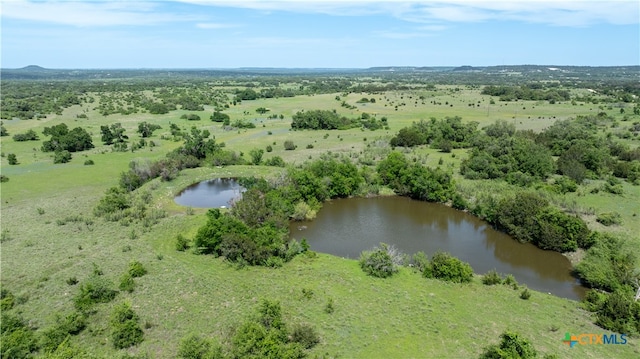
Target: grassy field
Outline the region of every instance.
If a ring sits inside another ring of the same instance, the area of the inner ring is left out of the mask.
[[[205,210],[192,210],[176,205],[172,197],[189,184],[214,177],[275,176],[280,169],[256,166],[186,169],[172,182],[151,181],[140,190],[152,193],[151,207],[165,210],[169,215],[152,228],[136,223],[125,226],[93,217],[92,210],[106,189],[117,184],[119,176],[133,159],[159,158],[181,143],[159,139],[172,122],[186,128],[192,125],[207,129],[230,149],[247,154],[252,149],[274,146],[264,159],[277,155],[295,164],[331,151],[358,154],[378,138],[389,136],[413,121],[432,117],[459,116],[465,121],[478,121],[481,127],[499,119],[515,120],[518,128],[539,130],[559,119],[602,111],[595,105],[548,104],[531,101],[489,104],[489,97],[480,95],[478,90],[441,86],[435,91],[375,94],[376,104],[356,104],[365,94],[335,94],[247,101],[226,111],[232,118],[256,121],[256,129],[224,131],[219,124],[208,120],[212,107],[198,113],[203,121],[180,120],[181,110],[165,115],[138,114],[101,116],[86,105],[76,106],[42,120],[5,121],[4,125],[11,135],[33,129],[40,134],[44,127],[66,122],[70,128],[82,126],[92,133],[96,149],[76,154],[70,164],[54,165],[50,155],[39,151],[43,137],[38,142],[15,142],[9,137],[2,137],[2,153],[16,153],[20,164],[10,167],[3,155],[1,171],[11,179],[1,185],[1,219],[3,238],[1,249],[2,286],[25,300],[11,310],[22,314],[34,328],[46,329],[55,323],[56,315],[71,312],[77,287],[66,284],[68,278],[86,279],[96,264],[116,284],[131,260],[140,260],[150,272],[138,280],[134,293],[120,293],[112,303],[100,304],[87,329],[72,341],[102,356],[113,357],[116,352],[110,344],[108,316],[112,307],[123,301],[130,302],[145,324],[145,342],[127,351],[147,354],[154,358],[174,358],[181,337],[194,333],[221,341],[254,310],[261,298],[280,300],[288,323],[310,323],[319,331],[321,342],[311,354],[345,358],[477,357],[487,345],[498,342],[501,331],[512,330],[531,340],[540,353],[555,353],[562,358],[636,358],[640,352],[636,337],[626,345],[597,345],[569,347],[561,342],[565,333],[605,333],[576,302],[537,292],[527,301],[519,299],[519,292],[503,286],[484,287],[478,277],[469,285],[457,285],[424,278],[405,267],[397,276],[384,280],[365,276],[356,261],[320,254],[315,258],[300,256],[280,269],[258,268],[238,269],[218,258],[175,251],[174,242],[178,233],[190,238],[204,221]],[[579,192],[559,199],[601,212],[616,211],[623,215],[623,226],[605,228],[590,219],[591,228],[617,231],[634,240],[634,250],[640,254],[639,187],[625,183],[623,197],[588,191],[595,181]],[[291,115],[301,109],[333,109],[352,118],[363,112],[389,117],[390,129],[372,132],[355,129],[344,131],[289,131]],[[142,120],[162,125],[152,138],[157,147],[122,153],[112,152],[100,142],[100,125],[121,122],[131,139],[138,139],[135,129]],[[454,170],[465,155],[464,149],[445,154],[430,149],[416,150],[415,155],[426,157],[425,163],[434,166],[441,157]],[[269,114],[284,114],[284,120],[261,118],[254,110],[259,107],[270,108]],[[292,139],[299,147],[294,151],[284,151],[283,141]],[[335,312],[329,315],[323,311],[328,299],[334,300]],[[302,288],[314,292],[310,299],[302,296]],[[76,119],[76,115],[86,110],[89,119]],[[358,109],[340,107],[342,99]],[[83,166],[85,159],[93,159],[95,166]],[[465,186],[471,182],[457,178]]]

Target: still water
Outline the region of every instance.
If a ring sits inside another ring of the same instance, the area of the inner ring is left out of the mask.
[[[382,242],[394,245],[404,253],[412,254],[422,250],[430,257],[437,251],[446,251],[471,265],[475,273],[483,274],[492,269],[504,274],[513,274],[518,282],[534,289],[570,299],[579,300],[584,296],[586,289],[570,274],[571,265],[568,259],[559,253],[540,249],[530,244],[521,244],[505,234],[495,230],[485,222],[469,214],[439,204],[417,201],[402,197],[378,197],[333,200],[325,203],[314,221],[290,223],[291,237],[298,239],[306,238],[312,250],[357,259],[361,251],[370,249]]]
[[[219,178],[197,183],[190,186],[183,190],[179,195],[174,198],[175,202],[181,205],[197,208],[212,208],[229,207],[232,200],[239,197],[244,189],[234,178]]]

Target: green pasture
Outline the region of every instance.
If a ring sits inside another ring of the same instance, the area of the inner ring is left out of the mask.
[[[3,287],[26,300],[11,310],[22,314],[35,328],[46,329],[55,323],[57,314],[71,313],[77,287],[66,283],[69,278],[86,279],[96,264],[115,285],[131,260],[141,261],[150,273],[136,280],[137,286],[133,293],[120,292],[113,302],[99,305],[87,328],[71,341],[107,358],[117,354],[109,341],[108,317],[112,307],[124,301],[130,302],[145,326],[145,341],[127,352],[157,358],[174,358],[181,338],[193,333],[221,341],[254,310],[262,298],[280,301],[287,323],[309,323],[319,331],[321,342],[310,354],[336,358],[476,358],[488,344],[498,343],[500,333],[510,329],[530,340],[539,352],[565,358],[636,358],[640,352],[637,338],[632,338],[627,345],[597,345],[569,347],[562,343],[565,333],[606,333],[593,324],[593,315],[581,309],[576,302],[534,291],[530,300],[520,300],[519,292],[504,286],[490,287],[482,285],[478,276],[468,285],[451,284],[424,278],[409,268],[402,268],[399,275],[384,280],[365,276],[356,261],[322,254],[314,258],[301,255],[281,268],[238,268],[218,258],[175,251],[175,238],[179,233],[190,239],[205,221],[205,209],[191,209],[176,205],[172,198],[187,185],[214,177],[276,176],[284,169],[260,166],[208,167],[184,171],[172,182],[151,181],[137,191],[151,192],[151,208],[164,209],[168,216],[149,228],[135,222],[127,226],[93,217],[93,209],[107,188],[117,185],[120,173],[127,169],[130,161],[160,158],[182,143],[160,138],[169,135],[169,124],[207,129],[228,149],[243,153],[246,160],[251,149],[274,148],[262,158],[280,156],[289,163],[298,163],[331,152],[357,157],[378,139],[386,140],[401,128],[421,119],[461,116],[464,121],[478,121],[482,127],[500,119],[515,121],[518,129],[541,130],[557,120],[604,111],[598,105],[525,101],[489,104],[491,98],[465,86],[438,86],[435,91],[402,91],[379,94],[334,94],[245,101],[224,111],[234,120],[253,120],[257,128],[225,131],[221,124],[209,121],[213,108],[195,112],[177,110],[165,115],[136,114],[103,116],[94,111],[95,103],[67,108],[61,116],[48,115],[47,119],[3,122],[10,135],[1,139],[1,173],[10,180],[1,184],[1,274]],[[596,213],[618,211],[624,218],[621,226],[605,227],[595,222],[594,215],[585,216],[593,229],[617,232],[631,238],[634,251],[640,255],[640,188],[623,182],[623,196],[589,192],[598,182],[589,182],[577,192],[553,199],[585,209],[593,208]],[[351,118],[365,113],[388,117],[390,130],[290,131],[291,116],[301,110],[334,109]],[[95,149],[74,154],[71,163],[54,165],[51,155],[40,150],[43,128],[65,122],[70,128],[81,126],[91,133]],[[157,145],[132,152],[114,152],[100,142],[100,126],[121,122],[132,142],[138,140],[137,125],[144,120],[163,126],[150,139]],[[457,172],[466,150],[454,150],[451,154],[423,148],[409,153],[430,166],[440,165],[453,171],[459,184],[470,190],[510,190],[507,184],[494,185],[461,179]],[[39,141],[15,142],[10,136],[32,128],[41,135]],[[179,119],[183,113],[198,113],[202,121]],[[7,153],[16,153],[20,165],[8,166]],[[298,147],[295,151],[284,151],[284,140],[292,140]],[[323,310],[328,300],[333,300],[336,312],[329,314]],[[375,98],[375,103],[357,104],[362,97]],[[266,106],[270,111],[260,116],[254,109]],[[285,119],[266,119],[270,114],[283,114]],[[314,292],[310,298],[303,297],[302,288]],[[343,100],[357,109],[340,107]],[[86,159],[94,160],[95,165],[83,165]],[[86,112],[87,120],[75,117]],[[615,110],[603,109],[620,118]]]

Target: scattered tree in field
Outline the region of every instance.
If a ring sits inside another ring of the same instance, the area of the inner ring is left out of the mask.
[[[138,126],[138,131],[136,132],[140,133],[141,137],[145,138],[150,137],[152,136],[154,131],[158,129],[161,129],[161,126],[156,124],[152,124],[145,121],[142,121]]]
[[[211,118],[212,121],[217,122],[223,122],[226,120],[230,120],[230,119],[229,115],[219,111],[214,111],[210,118]]]
[[[251,159],[251,163],[255,165],[260,165],[262,162],[262,158],[264,154],[264,150],[260,149],[253,149],[249,152]]]
[[[16,154],[12,153],[9,153],[7,156],[8,164],[11,165],[15,165],[19,164]]]

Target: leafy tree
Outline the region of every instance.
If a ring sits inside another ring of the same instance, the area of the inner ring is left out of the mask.
[[[215,110],[217,111],[214,111],[210,118],[211,118],[212,121],[217,122],[223,122],[226,120],[230,120],[230,119],[229,115],[222,112]]]
[[[263,153],[264,155],[264,150],[260,149],[251,149],[249,153],[250,155],[252,164],[256,165],[260,165],[262,161]]]
[[[16,154],[12,153],[9,153],[7,156],[8,164],[11,165],[15,165],[19,164]]]
[[[536,233],[537,225],[536,218],[548,205],[548,201],[533,192],[518,192],[515,196],[502,199],[497,207],[496,214],[497,217],[495,221],[498,226],[516,239],[521,242],[532,242]]]
[[[207,130],[200,130],[195,127],[192,127],[190,133],[183,133],[184,141],[184,145],[179,150],[179,152],[185,155],[194,157],[198,159],[204,159],[209,154],[211,154],[221,149],[220,145],[216,143],[215,138],[209,138],[211,133]]]
[[[6,128],[2,125],[0,125],[0,137],[8,136],[9,134]]]
[[[161,126],[156,124],[152,124],[145,121],[144,121],[138,124],[138,133],[140,133],[141,137],[144,138],[150,137],[152,136],[154,131],[158,129],[161,129]]]

